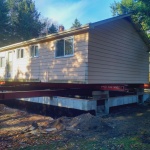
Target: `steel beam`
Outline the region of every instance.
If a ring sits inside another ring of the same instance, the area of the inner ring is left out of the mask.
[[[126,90],[128,86],[129,85],[119,84],[81,84],[65,83],[52,83],[36,82],[5,82],[5,84],[1,86],[0,87],[0,91],[15,91],[20,90],[18,91],[35,90],[52,89],[69,89],[76,88],[85,89],[100,90],[117,91],[126,91]]]
[[[26,85],[28,86],[20,85],[20,86],[7,86],[5,85],[5,86],[0,86],[0,91],[31,91],[31,90],[43,90],[46,89],[45,87],[41,87],[41,86]],[[48,89],[48,88],[47,89]]]
[[[35,90],[52,89],[72,89],[76,88],[85,89],[92,89],[93,91],[95,90],[118,91],[128,91],[129,89],[142,88],[150,88],[150,85],[148,84],[115,84],[83,84],[65,83],[57,83],[39,82],[12,82],[4,81],[6,82],[1,82],[0,87],[0,91],[26,91]]]
[[[90,90],[74,89],[70,90],[72,89],[65,90],[61,89],[63,90],[42,90],[26,91],[12,91],[0,92],[0,100],[14,99],[19,98],[24,98],[37,97],[50,96],[48,97],[53,96],[73,96],[77,95],[84,96],[92,96],[92,91]]]
[[[51,90],[40,90],[36,91],[24,91],[8,92],[1,92],[0,95],[0,100],[14,99],[21,98],[25,98],[36,97],[51,96],[55,96],[59,95],[62,96],[66,94],[66,90],[53,91]]]

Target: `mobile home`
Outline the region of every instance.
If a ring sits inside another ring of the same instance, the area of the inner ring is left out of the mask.
[[[101,21],[85,25],[79,28],[68,30],[53,34],[10,45],[0,48],[0,80],[29,81],[35,81],[55,83],[68,83],[91,84],[139,84],[148,83],[149,65],[149,45],[148,41],[136,23],[134,23],[129,15],[123,15]]]

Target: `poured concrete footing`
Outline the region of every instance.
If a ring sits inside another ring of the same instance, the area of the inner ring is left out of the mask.
[[[87,111],[94,110],[96,111],[97,109],[97,101],[95,100],[79,99],[75,98],[63,97],[56,96],[54,97],[43,97],[27,98],[22,98],[17,100],[21,100],[25,101],[38,103],[45,104],[53,106],[63,107],[67,108],[71,108],[81,110]]]
[[[66,97],[53,96],[55,97],[44,97],[26,98],[17,99],[20,100],[25,101],[32,102],[49,105],[54,106],[69,108],[81,110],[85,111],[89,111],[94,110],[97,114],[99,107],[98,105],[97,107],[97,99],[93,100],[83,99],[72,98]],[[150,98],[150,94],[146,93],[143,94],[139,93],[141,94],[127,96],[115,97],[109,97],[109,96],[106,98],[105,99],[104,109],[106,114],[109,114],[110,108],[111,107],[123,105],[135,103],[145,103],[143,102]]]
[[[150,98],[150,94],[147,94],[143,93],[145,94],[135,95],[125,96],[119,97],[115,97],[109,98],[105,100],[105,113],[108,114],[109,114],[110,107],[119,106],[128,104],[137,103],[145,103],[143,102]]]

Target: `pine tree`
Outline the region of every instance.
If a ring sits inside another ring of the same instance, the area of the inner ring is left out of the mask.
[[[10,21],[11,25],[13,26],[16,21],[17,23],[17,18],[18,14],[17,10],[17,6],[20,0],[6,0],[9,11]]]
[[[34,38],[39,36],[41,31],[44,26],[43,22],[42,24],[39,18],[40,17],[40,13],[38,13],[35,7],[35,5],[33,1],[31,0],[7,0],[7,1],[9,8],[9,12],[11,20],[12,32],[12,43],[13,43],[30,39]]]
[[[72,25],[71,29],[76,28],[77,28],[81,27],[82,24],[81,24],[77,18],[76,18],[73,24]]]
[[[52,24],[50,28],[48,30],[49,35],[50,34],[57,33],[58,31],[58,27],[57,29],[56,25]]]
[[[9,31],[10,25],[9,24],[8,9],[7,5],[5,1],[6,0],[0,0],[0,46],[3,46],[7,44],[8,43],[9,33],[10,35]]]

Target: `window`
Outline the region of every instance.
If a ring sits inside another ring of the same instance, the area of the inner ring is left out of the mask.
[[[17,56],[18,60],[19,58],[23,58],[24,56],[24,49],[17,49]]]
[[[5,57],[0,57],[0,68],[5,67]]]
[[[56,46],[55,57],[71,56],[73,55],[73,38],[71,37],[72,38],[67,38],[59,40],[56,42]]]
[[[38,46],[31,46],[30,52],[30,56],[33,57],[38,57],[39,55],[39,51]]]

